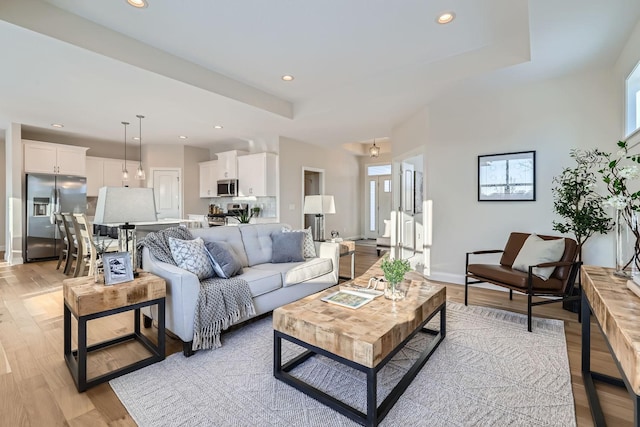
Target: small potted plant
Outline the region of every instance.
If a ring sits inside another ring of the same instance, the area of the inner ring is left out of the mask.
[[[257,217],[259,216],[262,209],[258,206],[254,206],[251,210],[252,210],[252,215],[253,217]]]
[[[409,261],[400,259],[396,259],[390,260],[388,257],[382,260],[381,267],[388,283],[385,292],[385,298],[393,300],[400,300],[404,298],[406,294],[406,288],[402,288],[400,284],[404,279],[404,275],[411,270]]]

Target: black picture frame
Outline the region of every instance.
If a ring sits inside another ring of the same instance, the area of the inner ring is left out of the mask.
[[[105,285],[111,285],[131,281],[134,279],[131,261],[131,255],[127,252],[110,252],[102,254],[105,281]]]
[[[478,155],[478,201],[487,201],[491,202],[500,201],[536,201],[535,168],[536,151],[521,151],[517,152],[483,155]]]

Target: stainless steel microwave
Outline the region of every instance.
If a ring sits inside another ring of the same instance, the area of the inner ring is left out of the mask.
[[[231,197],[236,197],[238,194],[238,179],[231,179],[229,180],[217,180],[217,195],[222,197],[226,196]]]

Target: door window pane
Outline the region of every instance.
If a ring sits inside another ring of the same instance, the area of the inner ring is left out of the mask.
[[[376,222],[377,224],[376,215],[376,208],[377,204],[376,195],[376,180],[370,180],[370,201],[369,205],[370,209],[369,231],[376,231]]]
[[[389,179],[385,180],[384,181],[383,191],[386,193],[390,193],[391,191],[391,180],[387,180]]]

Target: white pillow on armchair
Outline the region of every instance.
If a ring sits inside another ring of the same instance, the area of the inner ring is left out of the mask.
[[[391,221],[390,219],[388,220],[384,220],[384,234],[380,237],[390,237],[391,235]]]

